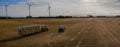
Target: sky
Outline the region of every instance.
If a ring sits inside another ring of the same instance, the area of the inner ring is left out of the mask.
[[[64,15],[77,16],[81,16],[92,15],[96,16],[97,15],[102,15],[109,16],[120,15],[120,0],[27,0],[29,1],[27,2],[32,5],[31,8],[31,15],[36,17],[37,16],[48,16],[48,3],[50,3],[51,9],[51,15],[54,16]],[[5,8],[4,4],[7,4],[8,6],[8,16],[19,17],[24,17],[29,15],[28,6],[28,4],[27,5],[26,0],[0,0],[0,16],[5,16]]]

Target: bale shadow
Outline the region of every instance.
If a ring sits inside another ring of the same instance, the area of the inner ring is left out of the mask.
[[[42,32],[36,32],[38,33],[29,34],[27,35],[14,37],[2,40],[0,40],[0,43],[5,42],[13,41],[25,38],[26,37],[30,36],[41,33]]]

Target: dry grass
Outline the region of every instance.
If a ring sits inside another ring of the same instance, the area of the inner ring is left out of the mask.
[[[44,24],[46,25],[50,28],[54,28],[52,29],[50,30],[54,31],[53,29],[55,29],[60,25],[63,24],[64,25],[68,25],[72,24],[71,21],[66,19],[67,20],[59,19],[9,19],[7,20],[0,20],[0,39],[3,39],[5,37],[9,38],[7,37],[11,36],[16,36],[17,34],[16,27],[19,26],[24,26],[28,25],[41,24],[39,25]],[[55,30],[55,32],[56,31],[58,30]],[[15,35],[13,35],[13,34],[14,34]]]
[[[97,47],[112,46],[112,45],[115,46],[114,43],[117,43],[115,42],[109,43],[113,40],[116,39],[120,40],[119,38],[120,36],[119,37],[120,31],[119,33],[120,28],[119,30],[120,26],[119,23],[120,19],[118,18],[98,18],[100,19],[95,18],[91,19],[82,18],[80,19],[12,19],[4,20],[0,20],[0,40],[14,37],[19,36],[16,30],[16,26],[23,26],[27,25],[40,24],[40,25],[43,24],[47,25],[50,30],[47,32],[45,32],[37,34],[23,38],[17,40],[5,42],[1,42],[0,45],[0,47],[64,47],[70,42],[71,42],[71,39],[77,35],[80,31],[82,33],[78,35],[75,39],[75,40],[70,43],[68,47],[76,46],[77,43],[81,40],[84,43],[80,43],[82,44],[81,47],[83,47],[87,45],[90,45],[92,47],[92,46]],[[67,30],[63,33],[55,35],[55,33],[59,32],[57,31],[59,30],[57,30],[59,25],[65,25],[67,26]],[[115,37],[107,38],[108,37],[113,36],[112,35]],[[84,34],[86,34],[85,36],[87,37],[81,37],[85,35]],[[107,33],[110,32],[111,32],[111,34]],[[84,33],[87,31],[88,33]],[[83,41],[82,40],[82,38],[84,38]],[[48,44],[49,42],[50,44],[50,45]],[[105,26],[106,28],[103,27]],[[105,31],[108,30],[110,31]],[[116,46],[118,46],[117,44]],[[101,23],[103,24],[100,24]]]

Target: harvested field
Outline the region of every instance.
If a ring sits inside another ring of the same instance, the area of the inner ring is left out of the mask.
[[[119,23],[120,19],[120,18],[73,18],[69,19],[12,19],[4,20],[0,20],[0,47],[119,47],[120,45],[120,31],[119,33],[120,29],[119,30],[120,26],[120,21]],[[3,40],[11,38],[17,37],[19,36],[17,31],[16,30],[16,26],[20,26],[31,25],[34,24],[44,24],[48,26],[49,30],[48,32],[44,32],[37,34],[14,40],[6,41],[1,41]],[[66,25],[67,27],[66,31],[63,33],[58,33],[58,26],[61,25]]]

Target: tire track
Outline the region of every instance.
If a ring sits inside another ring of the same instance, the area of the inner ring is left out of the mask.
[[[95,33],[95,28],[94,27],[95,26],[95,23],[96,23],[94,19],[93,20],[91,20],[91,24],[89,25],[89,28],[85,30],[87,30],[87,33],[84,34],[84,36],[78,42],[76,46],[73,47],[87,47],[88,46],[88,47],[96,47],[96,43],[97,41],[96,41],[96,37],[98,35],[94,34]],[[94,35],[96,35],[95,37]],[[94,34],[94,35],[93,34]]]
[[[86,25],[88,25],[89,22],[91,19],[85,19],[85,21],[84,21],[86,24],[82,24],[82,26],[80,24],[78,20],[78,23],[77,23],[73,26],[66,30],[64,33],[61,34],[66,35],[66,33],[69,33],[69,31],[73,30],[73,31],[77,31],[76,33],[77,33],[77,35],[75,35],[73,38],[69,38],[70,39],[70,41],[74,41],[75,38],[81,33],[81,31],[79,31],[80,29],[78,29],[80,25],[80,27],[86,27]],[[55,36],[53,37],[53,35],[48,38],[48,45],[49,47],[53,47],[57,45],[51,44],[51,42],[50,42],[52,38],[55,38]],[[55,44],[57,44],[57,41],[54,41]],[[73,29],[76,29],[76,30]],[[81,28],[82,29],[82,28]],[[79,32],[78,31],[79,31]],[[58,35],[57,35],[58,36]]]
[[[85,30],[89,30],[87,29],[91,28],[90,24],[91,26],[91,22],[89,22],[93,19],[90,19],[87,25],[85,25],[85,27],[80,31],[71,39],[70,38],[70,42],[65,45],[65,47],[72,47],[73,46],[72,42],[73,44],[74,42],[80,40],[78,39],[83,40],[85,38],[86,34],[88,31]],[[81,43],[81,42],[82,41],[78,42]],[[77,45],[75,44],[74,44],[75,46]],[[72,46],[70,45],[72,44]],[[78,30],[78,29],[77,28],[77,30]],[[80,37],[82,38],[79,38]],[[77,39],[79,40],[76,40]]]
[[[106,34],[106,36],[102,36],[102,39],[104,39],[105,42],[110,42],[110,43],[108,43],[108,45],[106,45],[110,47],[110,46],[116,46],[117,47],[117,46],[120,46],[118,45],[119,44],[119,42],[117,38],[115,38],[115,36],[111,32],[101,21],[97,20],[99,22],[99,24],[102,28],[100,28],[100,30],[103,30],[101,31],[102,34]],[[106,38],[103,38],[106,37]],[[104,32],[103,31],[104,31]]]

